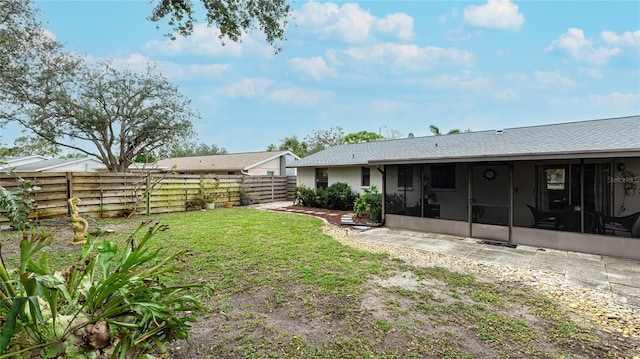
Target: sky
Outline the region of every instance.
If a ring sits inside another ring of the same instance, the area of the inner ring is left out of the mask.
[[[156,29],[156,24],[147,20],[153,6],[150,1],[79,1],[35,0],[44,26],[69,51],[85,56],[90,62],[109,58],[118,66],[142,69],[151,62],[192,101],[192,106],[202,117],[193,121],[200,142],[224,147],[229,153],[261,151],[289,136],[302,139],[313,131],[341,127],[345,133],[371,131],[387,136],[430,136],[429,125],[436,125],[443,133],[453,128],[478,131],[636,115],[640,115],[640,1],[373,1],[293,1],[294,16],[289,25],[281,53],[276,54],[259,31],[244,35],[241,43],[220,44],[216,29],[201,22],[190,37],[166,38],[167,28]],[[10,145],[22,133],[14,124],[0,130],[0,141]]]

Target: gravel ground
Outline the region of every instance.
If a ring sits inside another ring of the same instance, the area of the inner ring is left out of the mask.
[[[640,355],[640,307],[616,304],[610,294],[584,288],[566,285],[563,274],[536,270],[509,267],[504,265],[455,257],[413,248],[408,248],[364,241],[351,236],[354,230],[339,226],[327,224],[324,229],[326,234],[331,236],[343,244],[356,248],[377,253],[386,253],[406,261],[410,264],[418,266],[438,266],[464,273],[472,274],[482,280],[494,282],[512,282],[524,284],[532,287],[565,305],[583,321],[590,323],[608,333],[616,333],[621,341],[630,340],[638,345],[638,351]],[[640,359],[638,355],[632,359]]]

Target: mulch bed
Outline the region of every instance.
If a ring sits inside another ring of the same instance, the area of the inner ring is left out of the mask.
[[[355,225],[369,225],[367,226],[376,225],[367,217],[357,217],[353,211],[347,211],[328,209],[293,205],[287,207],[279,208],[274,210],[280,212],[289,210],[295,213],[305,214],[324,219],[332,225],[349,228],[353,228],[353,225],[346,225],[341,222],[341,218],[346,215],[351,216]]]

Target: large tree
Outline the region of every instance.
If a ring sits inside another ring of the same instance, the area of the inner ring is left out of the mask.
[[[156,151],[158,159],[181,157],[201,156],[212,155],[217,155],[228,154],[225,148],[214,144],[208,145],[203,142],[189,141],[180,141],[160,148]]]
[[[207,25],[217,27],[220,31],[220,39],[224,45],[225,38],[238,42],[244,33],[257,29],[265,34],[266,39],[274,48],[276,53],[282,49],[274,43],[278,40],[285,40],[284,34],[291,11],[287,0],[201,0],[201,4],[205,13],[203,17]],[[166,34],[175,40],[176,35],[189,36],[193,31],[197,18],[196,14],[199,10],[197,1],[183,0],[159,0],[153,9],[149,19],[155,23],[166,19],[173,32]]]
[[[21,111],[22,99],[31,99],[35,96],[41,97],[45,102],[49,101],[53,89],[57,84],[71,81],[80,62],[79,58],[67,54],[61,51],[62,45],[43,29],[37,19],[37,11],[28,0],[3,0],[0,9],[0,90],[0,121],[5,122]],[[40,80],[38,88],[34,88],[33,78]]]
[[[331,128],[327,130],[316,130],[312,131],[309,135],[305,136],[304,140],[307,144],[309,154],[317,153],[325,149],[342,143],[342,140],[344,136],[344,132],[342,128],[338,126]]]
[[[144,74],[116,69],[107,62],[96,66],[77,66],[74,75],[54,73],[35,76],[21,86],[10,86],[13,96],[13,106],[19,110],[3,114],[10,120],[16,121],[37,135],[51,143],[69,148],[99,159],[113,172],[126,171],[137,155],[151,152],[160,147],[192,135],[192,119],[198,115],[189,108],[190,101],[181,95],[176,87],[150,66]]]
[[[50,143],[42,138],[26,136],[20,136],[14,142],[13,147],[7,147],[2,149],[3,154],[9,157],[15,157],[33,155],[39,155],[47,157],[59,157],[62,153],[62,149],[58,145]]]
[[[283,151],[288,150],[300,157],[304,157],[309,154],[308,145],[305,141],[300,141],[295,135],[291,137],[285,137],[282,141],[280,145],[278,146],[271,144],[267,147],[267,151],[273,151],[278,150]]]
[[[371,142],[380,141],[386,138],[380,134],[370,131],[360,131],[355,133],[350,133],[346,135],[341,139],[341,143],[349,144],[353,144],[367,142]]]
[[[438,127],[432,124],[428,126],[433,135],[439,136],[443,134]],[[459,129],[451,129],[451,130],[446,133],[448,134],[457,134],[461,132]]]

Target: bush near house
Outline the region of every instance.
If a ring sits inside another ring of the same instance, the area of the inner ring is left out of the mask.
[[[382,194],[378,190],[376,185],[372,185],[370,189],[364,189],[364,194],[359,197],[356,201],[354,207],[354,211],[356,215],[360,217],[367,216],[376,223],[380,223],[382,218]]]
[[[352,210],[355,202],[359,195],[353,191],[348,184],[339,182],[337,182],[326,188],[319,188],[315,190],[309,188],[303,185],[296,188],[294,200],[301,205],[305,206],[341,210]]]

